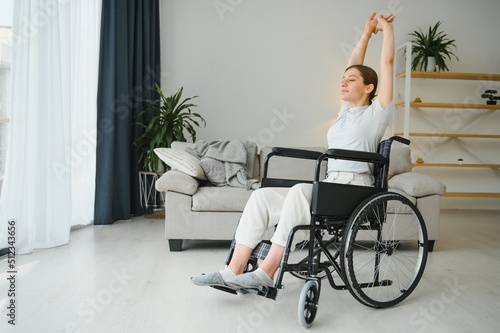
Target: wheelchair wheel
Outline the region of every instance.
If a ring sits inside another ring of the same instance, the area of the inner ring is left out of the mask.
[[[320,290],[319,286],[319,282],[312,280],[308,280],[305,284],[302,290],[299,298],[298,307],[298,318],[301,325],[305,328],[309,328],[312,324],[315,318],[317,312]]]
[[[357,207],[350,219],[344,232],[344,242],[341,255],[341,267],[349,290],[354,297],[363,304],[371,307],[380,308],[391,306],[400,302],[410,295],[418,283],[424,271],[428,250],[427,232],[422,216],[416,207],[403,195],[388,192],[370,197]]]

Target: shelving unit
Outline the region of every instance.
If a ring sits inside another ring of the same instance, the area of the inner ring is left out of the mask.
[[[474,148],[469,147],[470,139],[491,140],[500,139],[500,133],[468,133],[488,116],[500,109],[500,105],[492,105],[473,103],[465,103],[422,101],[412,100],[412,81],[416,79],[423,80],[433,80],[478,81],[490,83],[500,80],[500,74],[480,73],[434,72],[411,71],[411,56],[404,61],[404,70],[395,65],[395,88],[394,92],[395,100],[395,109],[393,123],[393,135],[399,135],[417,142],[425,138],[434,138],[435,146],[427,152],[426,157],[430,157],[437,151],[444,147],[446,143],[453,141],[475,158],[479,163],[456,163],[442,162],[430,163],[426,162],[422,163],[413,163],[413,167],[448,168],[491,169],[500,177],[500,164],[489,161],[477,153]],[[470,115],[474,114],[474,117],[464,117],[464,125],[452,133],[428,114],[435,112],[457,113]],[[457,198],[500,198],[500,192],[447,192],[442,196]],[[411,131],[412,114],[417,113],[426,121],[430,128],[425,131]],[[396,63],[406,55],[411,55],[412,45],[409,41],[396,50]],[[403,129],[397,128],[400,123],[399,118],[403,113]],[[500,149],[494,150],[491,156],[500,156]],[[400,93],[401,88],[405,89],[404,94]],[[496,147],[500,147],[500,141]]]
[[[433,102],[435,103],[423,102],[410,102],[410,107],[429,108],[435,108],[458,109],[478,109],[495,110],[500,109],[500,105],[473,104],[449,103],[439,103]],[[395,104],[396,107],[404,107],[405,105],[404,101],[399,103]]]

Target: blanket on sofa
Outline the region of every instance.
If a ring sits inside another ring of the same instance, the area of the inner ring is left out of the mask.
[[[201,166],[210,182],[217,186],[225,186],[242,187],[248,189],[255,189],[259,187],[258,180],[252,179],[255,156],[257,153],[257,146],[255,142],[249,141],[234,140],[228,141],[209,141],[199,140],[194,147],[185,149],[187,152],[199,158]]]

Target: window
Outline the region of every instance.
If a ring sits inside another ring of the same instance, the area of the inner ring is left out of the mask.
[[[0,5],[0,191],[1,191],[5,166],[5,161],[7,146],[7,136],[10,114],[10,76],[12,44],[12,27],[13,5],[13,0],[9,0],[7,1],[2,1]]]

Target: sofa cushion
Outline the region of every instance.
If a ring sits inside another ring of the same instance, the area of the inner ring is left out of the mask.
[[[429,176],[413,172],[408,172],[396,175],[390,179],[388,184],[389,188],[393,188],[404,192],[414,197],[421,197],[429,195],[442,194],[446,191],[445,185],[440,182]]]
[[[157,191],[161,192],[172,191],[185,194],[190,195],[194,194],[197,190],[199,185],[198,181],[194,178],[182,172],[174,170],[170,170],[161,176],[155,183],[155,187]]]
[[[202,179],[206,179],[205,173],[201,167],[199,159],[191,154],[185,151],[172,148],[157,148],[153,150],[159,158],[173,169],[180,171],[186,174],[195,178]]]
[[[390,161],[388,175],[389,179],[395,175],[403,173],[412,171],[411,154],[410,148],[407,146],[403,146],[399,147],[391,147]]]
[[[192,198],[192,211],[207,211],[238,212],[242,212],[253,190],[247,190],[243,188],[229,187],[201,186]]]

